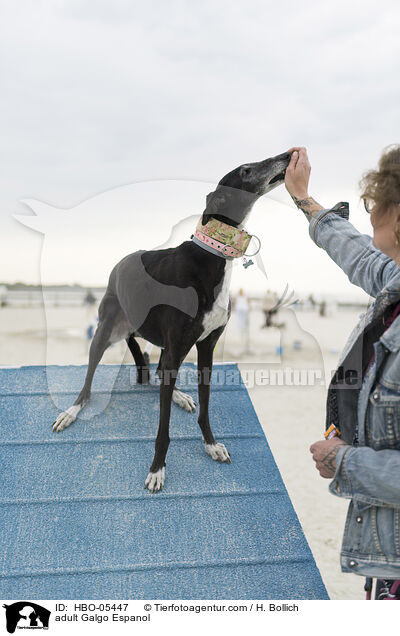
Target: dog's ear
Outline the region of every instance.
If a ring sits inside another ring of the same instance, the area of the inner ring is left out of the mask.
[[[220,214],[228,207],[230,196],[228,192],[221,189],[217,189],[207,195],[206,200],[206,207],[203,213],[202,218],[202,224],[205,225],[213,215]]]

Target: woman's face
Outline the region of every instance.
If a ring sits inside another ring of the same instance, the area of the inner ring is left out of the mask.
[[[372,244],[381,251],[394,260],[399,260],[400,250],[400,240],[397,245],[396,231],[400,238],[400,205],[388,207],[386,210],[377,211],[376,206],[371,209],[371,222],[373,229],[373,237]]]

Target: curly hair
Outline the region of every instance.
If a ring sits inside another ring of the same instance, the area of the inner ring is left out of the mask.
[[[400,203],[400,145],[392,145],[385,148],[379,161],[377,170],[371,170],[365,173],[360,181],[361,193],[361,199],[368,199],[374,202],[378,211],[385,211],[391,205]]]

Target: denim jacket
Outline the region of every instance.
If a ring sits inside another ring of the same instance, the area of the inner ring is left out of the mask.
[[[375,356],[365,375],[357,396],[357,401],[347,416],[353,418],[357,435],[356,445],[341,446],[336,456],[336,471],[329,487],[331,493],[351,500],[348,511],[341,550],[341,567],[343,572],[351,572],[365,576],[400,579],[400,314],[373,345]],[[350,335],[341,356],[339,366],[355,345],[356,341],[372,322],[380,317],[389,306],[400,299],[400,270],[397,264],[372,245],[371,237],[361,234],[348,220],[348,203],[339,203],[333,209],[319,211],[310,221],[310,236],[348,276],[349,280],[375,299]],[[328,406],[331,386],[328,390]],[[329,407],[327,425],[329,425]]]

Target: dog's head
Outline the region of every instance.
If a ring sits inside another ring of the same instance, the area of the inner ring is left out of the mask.
[[[205,224],[212,216],[236,227],[241,224],[258,198],[284,182],[286,169],[290,161],[291,154],[286,152],[274,157],[259,162],[243,164],[226,175],[221,179],[216,189],[207,196],[207,204],[203,214],[202,223]]]

